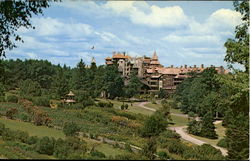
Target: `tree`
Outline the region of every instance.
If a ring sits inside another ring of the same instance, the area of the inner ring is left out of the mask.
[[[76,131],[77,132],[80,130],[78,126],[73,122],[66,122],[63,128],[63,132],[64,132],[66,136],[75,136],[76,135]]]
[[[218,134],[217,136],[215,129],[215,125],[213,123],[213,117],[212,112],[207,112],[202,119],[201,134],[201,136],[213,139],[217,139],[218,138]]]
[[[35,96],[41,96],[41,87],[39,83],[31,80],[32,79],[28,79],[26,80],[21,82],[20,85],[20,94],[23,96],[28,96],[26,95]]]
[[[73,89],[79,90],[79,89],[83,90],[85,88],[86,78],[86,66],[82,59],[81,59],[79,63],[78,63],[76,68],[74,70],[73,79],[72,77],[73,81]]]
[[[140,90],[142,86],[142,84],[137,76],[136,72],[132,72],[132,74],[130,76],[129,82],[127,86],[125,87],[126,89],[126,96],[130,98],[140,93]]]
[[[234,4],[235,10],[241,13],[243,23],[237,26],[236,25],[235,34],[235,38],[233,39],[228,39],[227,41],[224,45],[227,49],[225,58],[223,59],[227,62],[232,64],[237,63],[244,65],[245,69],[245,72],[248,73],[249,69],[249,29],[248,31],[249,25],[249,2],[248,0],[244,0],[240,3],[238,0],[234,2]]]
[[[229,159],[238,160],[244,160],[249,158],[249,116],[244,115],[243,113],[240,113],[233,119],[229,125],[227,130],[226,131],[226,138],[228,142],[228,157]]]
[[[51,0],[37,1],[9,1],[5,0],[0,3],[0,16],[1,14],[0,23],[0,57],[5,55],[6,51],[4,50],[9,49],[11,49],[10,50],[16,47],[15,41],[23,41],[19,35],[17,33],[18,29],[22,27],[29,29],[30,28],[34,28],[31,24],[30,20],[33,15],[33,14],[38,15],[43,13],[43,9],[49,7],[49,3],[47,3]]]
[[[152,115],[145,120],[144,125],[141,130],[141,135],[144,137],[150,137],[159,135],[161,132],[165,130],[167,123],[166,125],[166,120],[165,120],[163,115],[160,113],[156,113]]]

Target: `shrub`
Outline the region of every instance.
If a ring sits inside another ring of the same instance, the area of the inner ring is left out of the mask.
[[[19,114],[21,115],[19,116],[21,120],[25,121],[26,122],[30,122],[31,121],[31,117],[26,113],[23,112]]]
[[[113,103],[109,102],[105,102],[102,101],[98,102],[97,106],[98,105],[100,107],[113,107]]]
[[[36,144],[38,142],[39,138],[36,136],[31,136],[27,138],[27,144],[32,145],[32,144]]]
[[[66,122],[63,128],[63,131],[66,136],[75,136],[77,131],[78,131],[81,129],[77,126],[78,125],[73,122]]]
[[[93,99],[91,98],[89,98],[83,101],[82,102],[82,106],[85,107],[95,105],[95,103]]]
[[[18,113],[18,110],[15,108],[11,108],[7,110],[6,113],[6,117],[10,119],[13,119],[14,115]]]
[[[51,107],[50,106],[50,102],[49,98],[45,96],[40,96],[42,97],[34,97],[33,100],[34,105],[39,106]]]
[[[128,109],[128,104],[125,104],[124,107],[126,109]]]
[[[0,136],[2,136],[4,131],[5,131],[5,125],[2,123],[0,123]]]
[[[127,143],[125,145],[125,150],[129,152],[132,152],[131,146]]]
[[[40,153],[41,154],[43,154],[52,155],[54,151],[54,146],[55,140],[54,138],[50,138],[46,136],[42,138],[37,142],[36,147],[36,151]]]
[[[40,126],[40,125],[44,125],[48,126],[49,124],[50,122],[51,124],[51,118],[49,118],[47,113],[40,110],[36,110],[34,113],[33,120],[35,125]]]
[[[5,128],[5,129],[2,134],[2,139],[5,141],[11,141],[15,139],[14,132],[8,128]]]
[[[121,105],[121,110],[124,110],[125,106],[126,105]]]
[[[95,150],[94,150],[90,152],[91,156],[94,156],[100,158],[105,158],[106,157],[105,154],[99,151]]]
[[[218,143],[216,144],[221,147],[226,148],[228,147],[228,142],[226,138],[221,138],[223,139],[220,139]]]
[[[201,133],[201,125],[202,127],[201,122],[194,120],[190,121],[188,124],[188,128],[187,129],[188,133],[196,135],[200,135]]]
[[[185,145],[180,142],[181,141],[172,140],[168,143],[168,147],[167,147],[169,152],[172,153],[179,154],[183,154],[183,153],[185,150]]]
[[[164,151],[159,151],[157,154],[161,160],[165,160],[170,159],[169,155]]]
[[[16,132],[15,130],[15,135],[16,133],[15,137],[17,140],[23,143],[26,143],[29,137],[29,134],[28,133],[23,131],[17,130]]]
[[[18,101],[18,97],[15,95],[7,95],[6,98],[7,103],[8,102],[17,103]]]
[[[4,96],[0,96],[0,102],[5,102],[6,101]]]

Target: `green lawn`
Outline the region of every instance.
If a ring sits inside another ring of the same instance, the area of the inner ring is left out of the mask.
[[[6,127],[11,129],[14,130],[18,130],[25,131],[29,133],[30,134],[28,135],[41,137],[46,136],[53,137],[57,139],[58,138],[65,138],[65,137],[64,133],[60,130],[52,129],[54,128],[49,128],[45,126],[38,126],[34,125],[31,123],[18,121],[16,120],[12,120],[1,118],[0,119],[0,123],[6,124],[5,125]]]
[[[140,113],[144,115],[148,115],[148,116],[154,113],[154,111],[148,110],[138,106],[129,106],[127,111],[135,113]]]
[[[188,122],[188,119],[184,117],[179,116],[171,115],[172,120],[174,120],[171,122],[175,124],[169,124],[169,126],[173,127],[182,126],[186,126]]]
[[[218,141],[224,137],[225,135],[225,131],[227,129],[222,126],[222,123],[218,124],[215,125],[216,129],[216,133],[218,134],[218,139],[210,139],[194,135],[190,134],[189,135],[193,137],[208,143],[213,145],[217,145]]]

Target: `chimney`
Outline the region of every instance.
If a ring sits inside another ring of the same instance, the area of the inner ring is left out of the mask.
[[[173,68],[173,65],[171,65],[171,68]]]
[[[196,68],[196,65],[194,65],[194,68]]]
[[[187,65],[183,65],[185,66],[186,69],[187,67]]]
[[[201,68],[204,68],[204,64],[201,64]]]

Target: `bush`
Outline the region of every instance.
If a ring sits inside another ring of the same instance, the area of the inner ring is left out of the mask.
[[[5,141],[11,141],[15,140],[14,132],[8,128],[5,128],[5,129],[2,134],[2,139]]]
[[[23,81],[20,83],[20,94],[23,96],[29,95],[32,96],[40,96],[41,94],[41,87],[39,83],[35,81],[30,80],[32,79],[28,79]]]
[[[49,98],[45,96],[40,96],[42,97],[34,97],[32,101],[33,101],[34,105],[39,106],[51,107],[50,106],[50,102]]]
[[[13,119],[14,115],[18,113],[18,110],[15,108],[11,108],[7,110],[6,113],[6,117],[10,119]]]
[[[165,160],[170,159],[169,155],[164,151],[159,151],[157,154],[161,160]]]
[[[6,101],[4,96],[0,96],[0,102],[5,102]]]
[[[4,131],[5,131],[5,125],[2,123],[0,123],[0,136],[2,136]]]
[[[23,112],[19,114],[21,115],[19,116],[22,121],[29,122],[31,121],[31,117],[26,113]]]
[[[54,148],[55,140],[54,138],[50,138],[46,136],[42,138],[37,142],[36,147],[36,151],[40,153],[40,154],[44,154],[51,155],[54,153]]]
[[[83,101],[82,102],[82,106],[85,107],[95,105],[95,103],[93,99],[91,98],[89,98]]]
[[[125,106],[126,105],[121,105],[121,110],[124,110]]]
[[[128,109],[128,104],[125,104],[124,107],[126,109]]]
[[[131,146],[127,143],[125,145],[125,150],[129,152],[132,152]]]
[[[173,131],[166,129],[168,130],[166,130],[160,134],[160,136],[166,138],[179,139],[180,137],[181,136],[177,133]]]
[[[98,105],[100,107],[113,107],[113,103],[109,102],[105,102],[102,101],[98,102],[97,106]]]
[[[228,147],[228,142],[226,138],[221,138],[223,139],[220,139],[218,143],[216,144],[221,147],[226,148]]]
[[[185,145],[180,142],[181,141],[172,140],[168,143],[168,147],[167,147],[169,152],[172,153],[179,154],[180,155],[181,153],[182,155],[185,150]]]
[[[105,158],[106,157],[105,154],[99,151],[95,150],[94,150],[90,152],[91,156],[97,157],[100,158]]]
[[[29,134],[28,133],[23,131],[18,130],[16,131],[15,132],[15,138],[19,141],[23,143],[26,143],[29,137]]]
[[[36,144],[38,142],[39,138],[36,136],[31,136],[27,138],[27,144],[32,145],[32,144]]]
[[[7,95],[6,98],[7,103],[8,102],[17,103],[18,101],[18,97],[15,95]]]
[[[73,122],[66,122],[63,128],[63,131],[66,136],[75,136],[77,131],[78,131],[81,129],[77,126],[78,125]]]

